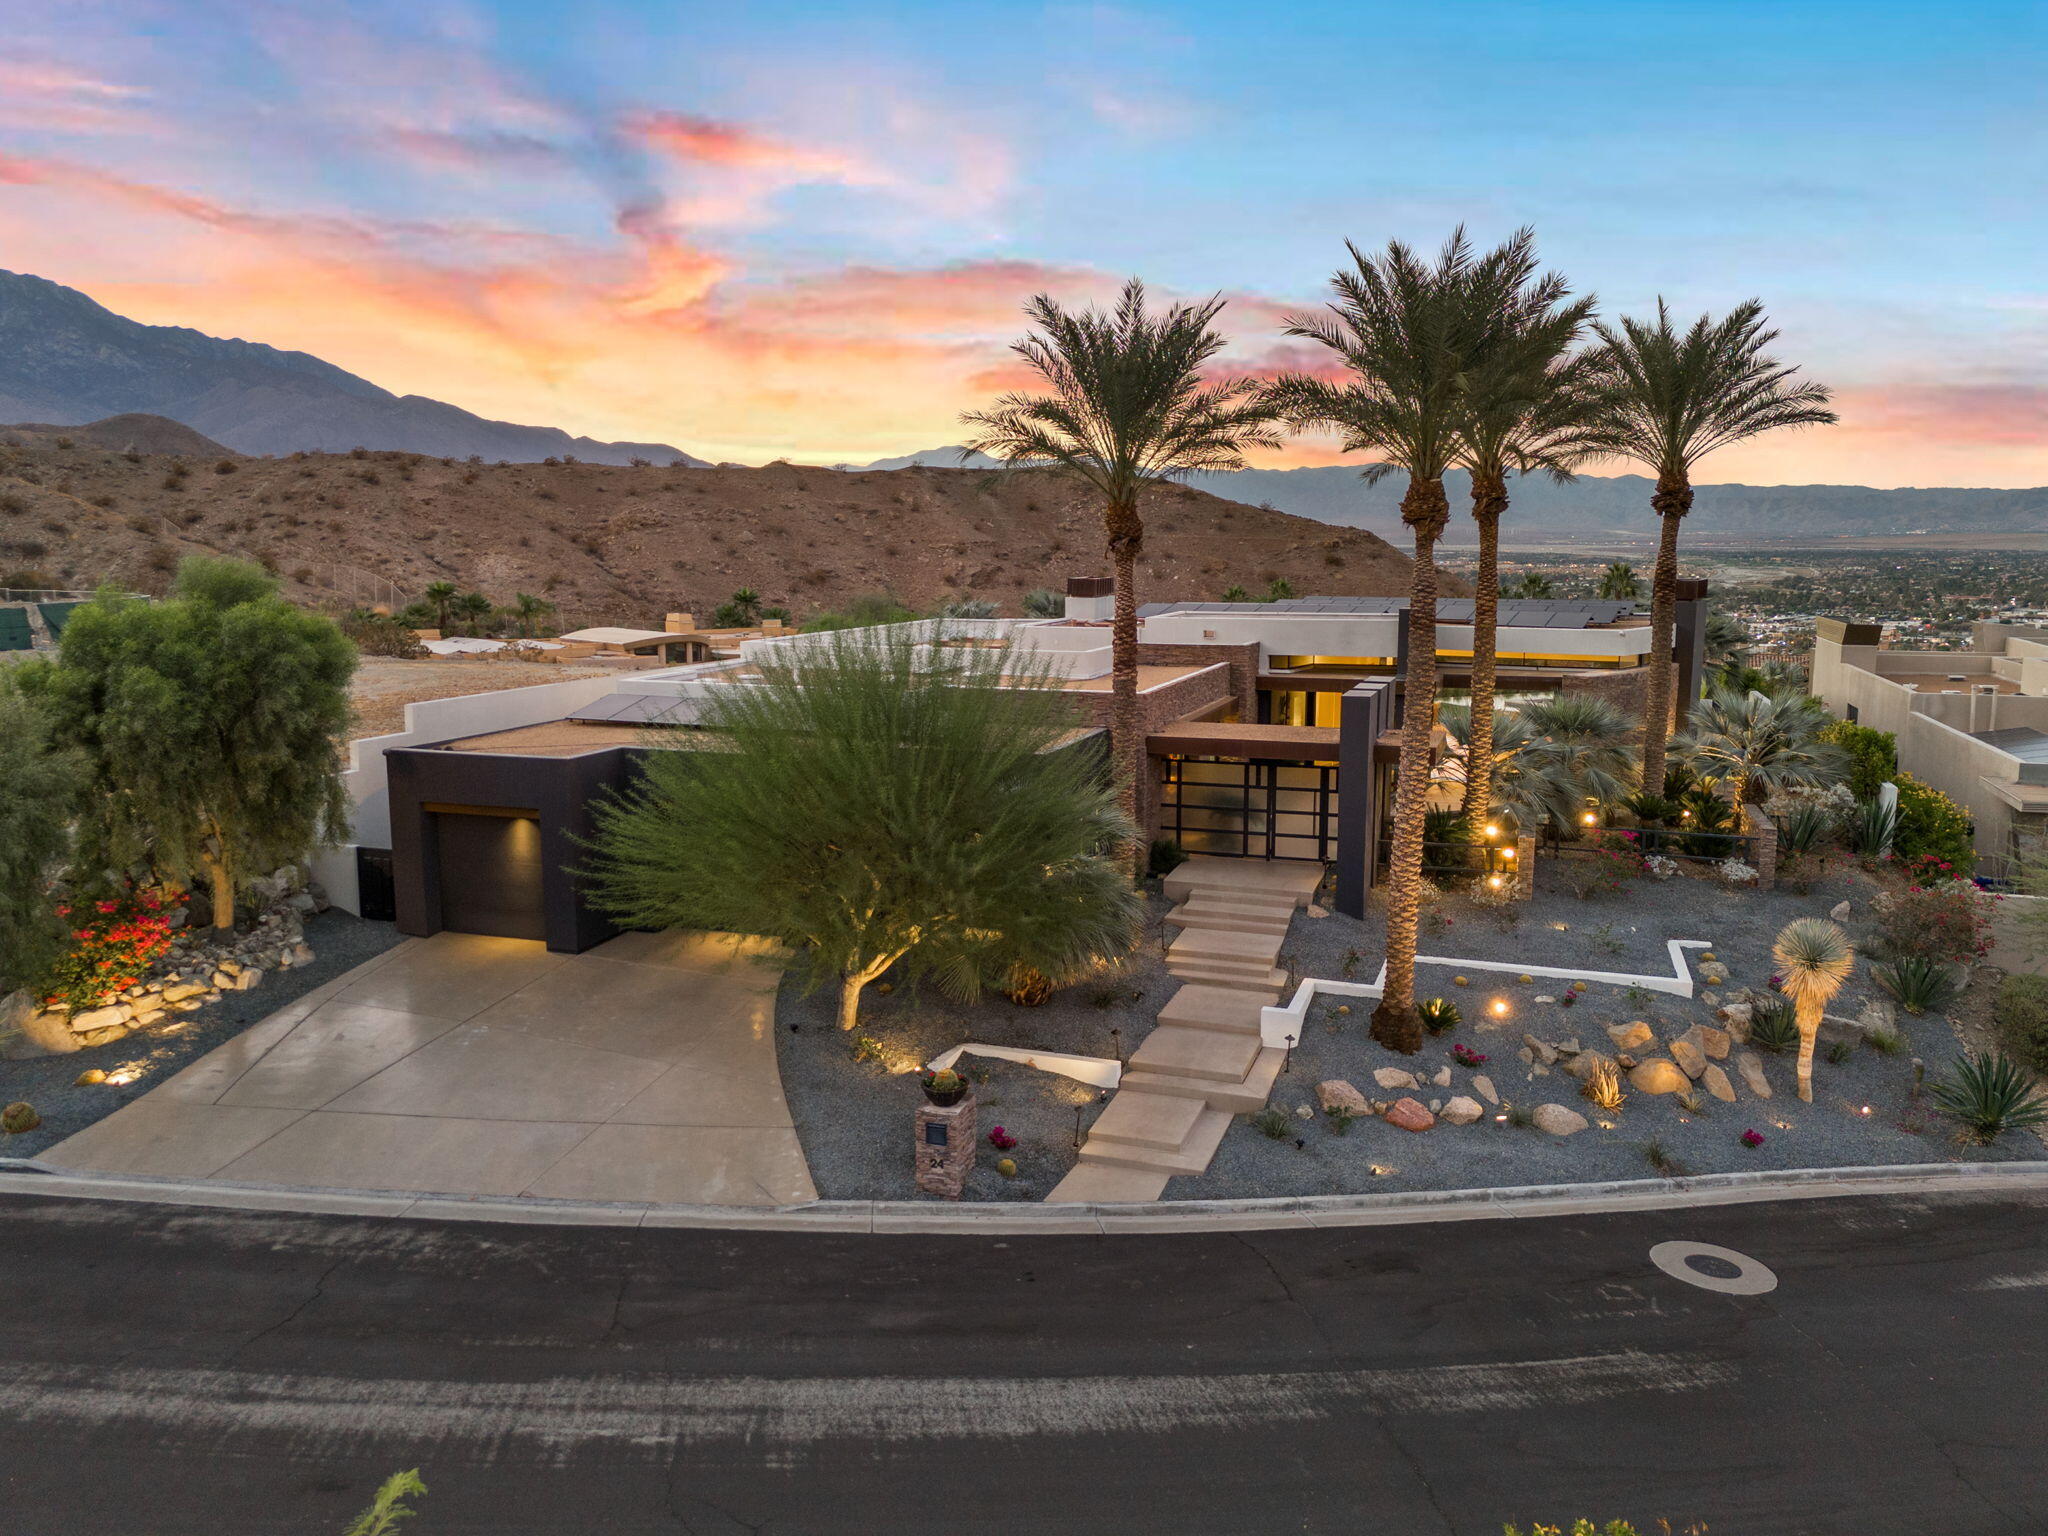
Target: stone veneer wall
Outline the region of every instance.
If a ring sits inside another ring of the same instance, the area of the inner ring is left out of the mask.
[[[1618,669],[1596,669],[1566,672],[1561,678],[1559,692],[1564,694],[1599,697],[1615,705],[1634,718],[1640,719],[1643,713],[1648,669],[1644,667]],[[1674,698],[1674,715],[1678,703]]]
[[[1257,722],[1257,683],[1260,661],[1260,647],[1255,641],[1239,644],[1211,643],[1141,643],[1137,649],[1140,665],[1179,665],[1208,666],[1222,661],[1229,665],[1229,691],[1237,703],[1240,723]]]

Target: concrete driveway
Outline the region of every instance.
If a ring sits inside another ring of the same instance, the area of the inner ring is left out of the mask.
[[[817,1198],[781,1089],[772,1032],[779,969],[766,942],[726,934],[627,934],[581,956],[550,954],[537,942],[450,933],[405,943],[281,1010],[114,1114],[43,1153],[41,1162],[64,1168],[306,1186],[608,1201],[783,1205]]]

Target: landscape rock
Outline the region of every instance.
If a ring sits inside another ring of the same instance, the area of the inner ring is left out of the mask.
[[[1439,1068],[1432,1076],[1431,1081],[1434,1086],[1446,1087],[1452,1083],[1452,1069],[1446,1065]]]
[[[1653,1095],[1684,1092],[1692,1086],[1688,1077],[1671,1059],[1657,1057],[1643,1061],[1629,1071],[1628,1078],[1630,1085],[1638,1091]]]
[[[1488,1104],[1497,1106],[1500,1102],[1496,1088],[1489,1076],[1482,1074],[1473,1076],[1472,1087]]]
[[[1417,1133],[1426,1131],[1434,1126],[1435,1118],[1427,1108],[1412,1098],[1404,1097],[1391,1104],[1382,1117],[1389,1123],[1401,1129]]]
[[[1554,1046],[1538,1039],[1531,1034],[1524,1033],[1524,1045],[1537,1059],[1546,1065],[1554,1064],[1559,1054]]]
[[[1890,1031],[1896,1029],[1896,1010],[1891,999],[1880,996],[1873,996],[1866,1001],[1858,1016],[1857,1022],[1866,1036],[1873,1031]]]
[[[289,952],[292,965],[301,966],[312,963],[316,957],[312,948],[304,942],[299,942],[292,947]]]
[[[1327,1080],[1317,1084],[1315,1090],[1319,1106],[1326,1112],[1340,1108],[1362,1118],[1371,1112],[1369,1102],[1356,1086],[1345,1080]]]
[[[1327,918],[1330,914],[1329,909],[1320,905],[1312,903],[1305,908],[1305,915],[1313,919]]]
[[[1576,1055],[1582,1050],[1577,1035],[1558,1043],[1555,1048],[1561,1055]]]
[[[234,988],[235,980],[234,975],[223,970],[216,970],[211,979],[211,987],[216,990],[230,990]]]
[[[1845,898],[1830,909],[1830,919],[1837,923],[1847,922],[1851,914],[1851,903]]]
[[[125,1038],[131,1031],[127,1025],[116,1025],[87,1032],[74,1032],[75,1036],[84,1047],[95,1048]]]
[[[0,1059],[21,1060],[75,1052],[83,1047],[69,1027],[68,1018],[62,1013],[35,1009],[27,991],[17,991],[0,998]]]
[[[1588,1128],[1589,1122],[1586,1117],[1562,1105],[1547,1103],[1537,1107],[1533,1113],[1532,1122],[1535,1128],[1555,1137],[1567,1137]]]
[[[1689,1036],[1691,1032],[1671,1040],[1668,1046],[1671,1056],[1690,1079],[1699,1079],[1707,1063],[1704,1053]]]
[[[1587,1050],[1576,1055],[1564,1065],[1564,1070],[1581,1083],[1588,1081],[1603,1065],[1618,1065],[1612,1058],[1596,1050]]]
[[[1699,979],[1708,986],[1719,987],[1725,985],[1729,979],[1729,974],[1725,966],[1717,961],[1701,961],[1698,967]]]
[[[265,973],[261,967],[252,966],[244,968],[236,977],[234,989],[240,991],[252,990],[262,982]]]
[[[1429,1101],[1428,1108],[1432,1115],[1440,1115],[1444,1101],[1439,1097],[1434,1097]]]
[[[1709,1063],[1705,1068],[1700,1081],[1714,1097],[1724,1102],[1734,1103],[1737,1095],[1727,1074],[1720,1066]]]
[[[1373,1075],[1377,1086],[1383,1089],[1412,1089],[1420,1086],[1412,1073],[1398,1068],[1382,1067],[1375,1070]]]
[[[1724,996],[1717,990],[1703,989],[1698,996],[1698,1000],[1706,1007],[1711,1010],[1715,1010],[1722,1006]]]
[[[166,987],[161,995],[168,1004],[175,1005],[200,996],[207,990],[205,986],[198,983],[180,982]]]
[[[1452,1097],[1443,1107],[1441,1117],[1445,1123],[1453,1125],[1468,1125],[1480,1119],[1486,1111],[1476,1099],[1461,1095]]]
[[[114,1026],[125,1026],[133,1016],[129,1005],[118,1003],[100,1008],[74,1013],[70,1016],[69,1027],[75,1033],[82,1035]]]
[[[1637,1021],[1632,1023],[1607,1025],[1606,1031],[1619,1051],[1635,1052],[1655,1043],[1654,1033],[1646,1022]]]
[[[1731,1038],[1728,1032],[1710,1025],[1698,1024],[1686,1033],[1697,1036],[1697,1042],[1706,1056],[1713,1060],[1722,1060],[1728,1057],[1731,1047]]]
[[[1752,1019],[1752,1006],[1745,1002],[1725,1005],[1719,1012],[1730,1038],[1737,1044],[1747,1043]]]
[[[1767,1099],[1772,1096],[1772,1091],[1765,1075],[1760,1057],[1755,1052],[1743,1051],[1736,1056],[1737,1069],[1746,1086],[1755,1097]]]

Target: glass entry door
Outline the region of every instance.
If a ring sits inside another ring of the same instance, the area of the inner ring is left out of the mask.
[[[1287,762],[1214,758],[1170,758],[1161,760],[1160,831],[1191,854],[1329,862],[1335,858],[1337,831],[1337,764],[1324,762]]]

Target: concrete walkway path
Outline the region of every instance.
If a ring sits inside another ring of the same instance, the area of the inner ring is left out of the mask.
[[[552,955],[537,942],[448,933],[405,943],[308,995],[200,1059],[142,1098],[45,1152],[40,1161],[67,1169],[339,1188],[586,1200],[785,1205],[817,1198],[780,1084],[772,1032],[778,971],[766,942],[732,935],[631,933],[580,956]]]

